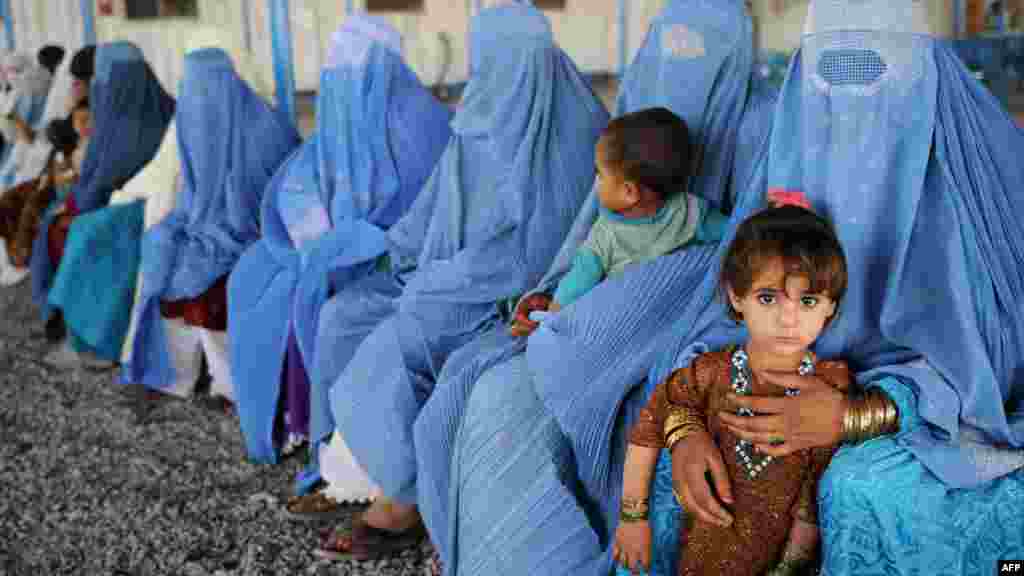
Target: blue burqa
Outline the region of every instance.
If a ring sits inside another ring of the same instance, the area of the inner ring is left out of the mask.
[[[594,147],[609,118],[607,112],[569,58],[554,43],[549,23],[540,11],[527,4],[510,4],[481,12],[471,24],[471,78],[454,122],[455,135],[412,211],[391,230],[393,274],[378,274],[334,298],[321,317],[317,380],[313,381],[313,440],[323,440],[333,429],[332,415],[356,459],[386,496],[407,503],[416,502],[416,461],[412,424],[431,393],[449,353],[492,328],[499,320],[499,303],[513,300],[536,285],[556,255],[594,180]],[[329,408],[317,405],[332,385]]]
[[[848,257],[851,284],[837,320],[817,343],[816,350],[823,358],[843,357],[853,366],[862,385],[883,387],[900,407],[901,433],[840,452],[819,490],[826,574],[922,573],[973,574],[991,570],[997,558],[1015,557],[1024,550],[1020,386],[1013,380],[1020,364],[1021,228],[1015,221],[1024,169],[1012,155],[1024,139],[989,93],[974,81],[950,50],[918,33],[923,2],[821,0],[812,4],[809,29],[778,104],[770,148],[744,200],[738,203],[733,223],[759,206],[766,188],[805,191],[816,210],[833,220]],[[557,461],[567,486],[579,482],[577,501],[586,518],[608,518],[608,530],[614,529],[626,427],[645,394],[627,394],[607,376],[620,371],[586,344],[591,335],[615,339],[635,321],[651,323],[642,300],[623,312],[610,301],[603,302],[604,314],[561,316],[531,339],[526,367],[535,391],[571,444],[571,452]],[[714,302],[717,256],[703,281],[677,286],[686,299],[662,358],[650,371],[649,385],[661,380],[700,352],[743,340],[744,335],[727,321],[722,304]],[[655,483],[654,505],[667,500],[664,469]],[[563,385],[570,373],[588,384],[584,392]],[[678,544],[657,550],[659,556],[678,553]]]
[[[353,280],[366,275],[388,248],[386,231],[411,206],[449,140],[451,112],[424,88],[391,45],[381,43],[368,30],[384,26],[372,18],[351,17],[335,37],[329,65],[321,74],[316,133],[298,149],[272,179],[262,205],[262,239],[245,252],[229,278],[229,339],[232,373],[241,425],[250,459],[275,463],[274,421],[278,412],[283,364],[289,331],[294,331],[307,372],[315,349],[317,320],[330,289],[340,289]]]
[[[130,363],[123,370],[124,380],[158,388],[168,386],[177,379],[170,357],[159,302],[198,298],[233,268],[245,249],[259,239],[259,209],[266,185],[285,158],[300,144],[300,137],[286,116],[271,107],[238,76],[228,55],[220,49],[207,48],[191,52],[185,58],[184,73],[179,87],[176,126],[182,169],[182,184],[174,210],[142,236],[142,293],[137,311],[139,319]]]
[[[94,129],[78,181],[71,192],[79,213],[71,227],[59,274],[54,278],[54,266],[49,257],[47,239],[54,216],[52,212],[44,218],[34,245],[30,263],[33,297],[46,319],[54,306],[63,309],[65,321],[74,336],[103,357],[116,361],[129,321],[138,264],[143,205],[141,201],[99,212],[109,201],[111,194],[139,171],[155,155],[174,110],[175,102],[163,89],[137,47],[127,42],[104,44],[97,50],[96,70],[91,87],[90,104]]]
[[[607,551],[615,523],[624,449],[616,418],[623,395],[638,388],[662,349],[674,323],[708,301],[691,302],[690,296],[704,281],[717,255],[716,246],[694,247],[630,269],[623,277],[605,282],[541,326],[530,340],[526,355],[500,328],[457,352],[447,363],[439,389],[417,423],[415,438],[419,452],[421,509],[450,574],[598,574],[612,570]],[[691,192],[711,199],[727,210],[734,205],[732,222],[747,210],[748,200],[741,194],[765,151],[773,96],[751,82],[753,63],[751,24],[741,2],[673,1],[656,20],[624,83],[619,112],[663,104],[679,112],[691,126],[699,147],[699,167],[690,185]],[[541,398],[558,394],[574,407],[590,410],[591,436],[581,450],[561,428],[557,417],[570,410],[560,406],[557,414],[541,403]],[[556,285],[595,217],[596,201],[589,214],[584,212],[541,288],[548,291]],[[542,380],[530,367],[537,347],[546,348],[551,364],[561,354],[565,363]],[[608,468],[618,461],[619,473]]]
[[[856,3],[814,2],[808,17],[808,28],[784,89],[775,123],[788,129],[775,132],[767,168],[767,186],[804,190],[818,209],[834,221],[850,262],[851,287],[837,323],[817,346],[820,355],[848,358],[864,385],[883,387],[901,406],[901,431],[897,435],[840,451],[818,491],[826,574],[979,574],[993,571],[998,559],[1024,557],[1024,313],[1024,231],[1019,216],[1024,208],[1024,166],[1019,157],[1024,137],[995,98],[977,82],[946,43],[918,33],[923,3],[877,1]]]

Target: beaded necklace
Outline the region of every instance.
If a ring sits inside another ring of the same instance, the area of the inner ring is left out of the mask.
[[[752,394],[752,374],[749,364],[749,356],[743,348],[737,347],[731,356],[731,362],[730,371],[732,388],[735,394],[742,396]],[[753,446],[749,441],[741,439],[735,447],[737,461],[742,465],[751,479],[755,479],[774,459],[771,455],[755,455]],[[801,361],[797,372],[803,377],[814,373],[814,359],[811,353],[807,352]],[[737,411],[738,416],[750,417],[755,415],[750,409],[740,407]],[[796,389],[787,388],[785,392],[786,396],[790,397],[799,395],[800,391]]]

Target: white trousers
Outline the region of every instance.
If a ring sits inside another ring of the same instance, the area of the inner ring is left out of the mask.
[[[205,354],[212,381],[210,392],[212,396],[222,396],[233,402],[234,394],[228,357],[228,336],[226,332],[216,332],[188,325],[181,319],[170,319],[162,318],[172,365],[176,372],[177,378],[167,392],[182,397],[190,397],[193,393],[200,374],[202,358]]]
[[[323,444],[320,449],[320,469],[322,478],[327,485],[323,494],[339,503],[359,503],[374,500],[381,495],[379,488],[375,485],[356,461],[340,434],[336,430],[328,442]]]

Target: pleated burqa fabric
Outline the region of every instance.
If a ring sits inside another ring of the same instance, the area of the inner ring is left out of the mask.
[[[388,248],[386,232],[411,206],[449,140],[451,112],[431,95],[402,60],[396,44],[379,40],[398,35],[391,27],[372,17],[351,17],[333,37],[328,65],[322,73],[318,98],[316,132],[284,164],[271,181],[262,205],[262,239],[245,252],[229,278],[229,333],[232,376],[248,456],[255,461],[276,462],[280,446],[275,439],[275,420],[279,411],[288,335],[294,334],[302,364],[309,373],[313,354],[324,344],[315,338],[318,319],[328,294],[369,273]]]
[[[482,12],[471,24],[471,78],[453,124],[454,136],[413,210],[390,231],[392,272],[378,274],[336,296],[326,308],[320,324],[320,351],[314,381],[313,440],[322,440],[336,424],[355,457],[386,496],[408,503],[416,501],[416,460],[412,425],[433,389],[449,354],[493,327],[499,320],[499,304],[517,298],[536,284],[552,262],[594,180],[594,146],[609,116],[569,57],[554,43],[549,21],[539,10],[527,4],[509,4]],[[330,390],[329,412],[315,405]]]

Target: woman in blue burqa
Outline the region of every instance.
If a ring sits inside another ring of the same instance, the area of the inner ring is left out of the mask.
[[[157,389],[172,387],[178,380],[162,318],[184,313],[186,321],[205,330],[220,332],[227,330],[224,283],[243,252],[259,238],[259,209],[266,185],[285,158],[300,144],[300,137],[286,115],[270,106],[239,77],[228,54],[219,48],[205,48],[187,53],[179,89],[175,121],[181,166],[181,185],[174,210],[142,236],[142,293],[135,313],[139,316],[129,364],[124,367],[123,379]],[[212,392],[230,400],[233,396],[230,381],[214,380]]]
[[[577,494],[570,448],[552,416],[538,400],[526,371],[526,338],[513,338],[503,323],[453,354],[444,368],[435,391],[415,422],[418,500],[423,517],[448,574],[519,573],[597,573],[597,564],[610,571],[610,562],[599,556],[604,548],[590,522],[600,522],[593,506],[574,500]],[[771,122],[773,92],[754,80],[752,24],[742,1],[708,2],[701,0],[671,0],[653,21],[643,45],[624,78],[616,109],[619,115],[655,106],[666,106],[685,120],[694,136],[695,171],[687,189],[728,212],[742,199],[735,192],[745,189],[759,155],[765,153]],[[588,326],[574,334],[618,372],[614,376],[619,386],[641,382],[674,323],[688,311],[684,295],[702,282],[716,253],[715,245],[691,248],[627,270],[622,278],[606,281],[560,313],[563,318],[581,316],[603,332],[588,333]],[[568,270],[579,245],[584,241],[598,213],[597,197],[592,192],[552,267],[534,291],[549,294]],[[623,309],[641,309],[642,317],[623,323],[620,330],[600,323],[612,304]],[[562,372],[563,384],[583,391],[592,385],[568,372]],[[614,525],[600,529],[613,535]]]
[[[402,533],[422,533],[416,511],[415,458],[412,434],[413,421],[432,390],[448,354],[500,322],[500,308],[533,287],[552,262],[594,180],[594,146],[609,116],[573,63],[555,43],[547,17],[529,3],[510,3],[481,12],[471,23],[471,77],[453,123],[454,137],[412,209],[389,233],[391,270],[368,278],[339,293],[326,305],[320,321],[316,374],[314,379],[312,440],[320,442],[336,427],[356,459],[384,494],[357,522],[352,533],[326,546],[373,557]]]
[[[107,207],[112,193],[143,168],[156,153],[174,111],[175,102],[164,90],[137,47],[127,41],[100,45],[97,51],[89,101],[94,129],[78,179],[67,199],[45,217],[33,246],[30,264],[33,298],[46,320],[56,308],[62,311],[71,345],[79,352],[90,352],[111,363],[118,359],[129,322],[140,249],[138,239],[142,232],[143,202]],[[51,244],[58,247],[51,255]],[[51,242],[51,234],[59,241]]]
[[[997,559],[1024,554],[1024,419],[1021,415],[1022,312],[1017,303],[1024,293],[1020,256],[1024,233],[1018,222],[1024,167],[1013,155],[1024,139],[997,101],[972,77],[949,49],[924,33],[927,7],[922,1],[813,1],[806,33],[778,102],[770,147],[733,214],[732,226],[763,205],[767,189],[799,192],[834,223],[849,260],[850,284],[837,320],[815,346],[821,358],[845,358],[856,371],[860,389],[850,398],[829,391],[814,377],[780,377],[777,384],[802,389],[799,397],[740,399],[761,416],[731,419],[738,433],[766,453],[778,455],[844,440],[844,416],[878,401],[898,414],[882,437],[859,429],[872,418],[846,424],[846,431],[862,443],[841,449],[819,487],[824,574],[977,574],[994,570]],[[627,304],[611,290],[600,291],[534,332],[522,367],[481,378],[460,432],[453,475],[459,500],[453,513],[459,566],[479,574],[485,550],[510,550],[502,565],[544,573],[597,573],[611,565],[611,540],[617,523],[626,430],[644,396],[644,375],[649,389],[701,352],[742,341],[743,335],[714,295],[720,253],[709,260],[708,274],[675,286],[680,311],[671,334],[656,350],[636,349],[628,361],[608,353],[607,343],[651,322],[652,302]],[[676,451],[675,486],[689,512],[709,522],[728,521],[728,513],[707,482],[708,460],[733,456]],[[673,574],[672,559],[678,551],[678,514],[671,502],[672,481],[664,455],[654,482],[651,513],[670,511],[668,517],[654,518],[656,574]],[[527,445],[533,450],[524,464],[508,462]],[[525,519],[516,531],[482,529],[512,522]],[[565,514],[530,515],[538,504]],[[542,426],[548,431],[537,440],[526,434]],[[539,547],[560,537],[566,546]],[[715,493],[728,492],[728,485],[717,481]],[[491,453],[504,454],[500,470]]]
[[[275,462],[290,433],[303,436],[308,428],[308,374],[317,341],[315,335],[320,309],[330,293],[371,272],[387,249],[386,231],[411,206],[448,141],[451,112],[424,88],[401,58],[401,37],[384,19],[355,14],[334,34],[319,86],[316,131],[275,174],[263,200],[261,220],[263,237],[245,251],[228,280],[228,325],[231,368],[240,420],[249,458],[263,462]]]

